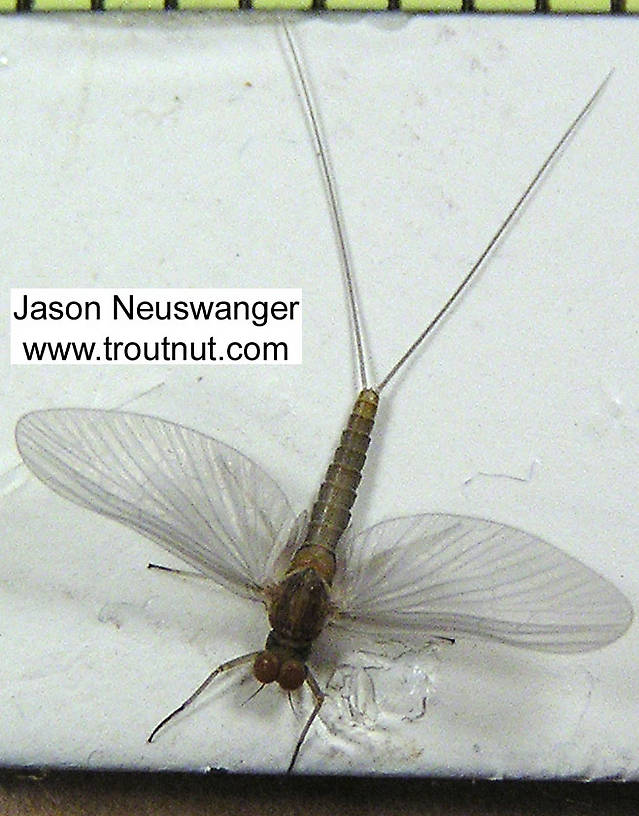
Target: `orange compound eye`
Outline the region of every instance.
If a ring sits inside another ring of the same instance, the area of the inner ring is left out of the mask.
[[[265,684],[271,683],[277,679],[280,672],[281,661],[276,655],[268,651],[262,651],[255,659],[253,667],[253,673],[258,682]]]
[[[290,691],[300,688],[303,684],[306,678],[306,667],[298,660],[291,659],[284,662],[279,672],[278,683],[283,690]]]

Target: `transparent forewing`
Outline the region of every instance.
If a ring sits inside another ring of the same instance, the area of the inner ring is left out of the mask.
[[[296,519],[283,493],[274,481],[246,457],[230,447],[196,431],[157,418],[124,412],[72,409],[35,412],[20,419],[16,429],[16,443],[27,466],[50,488],[80,505],[117,520],[142,533],[222,585],[242,595],[252,596],[272,577],[271,571]]]
[[[338,617],[335,622],[382,632],[383,628],[428,635],[465,633],[533,649],[561,652],[577,652],[595,649],[616,640],[628,627],[632,618],[631,604],[610,582],[559,549],[523,531],[486,520],[451,515],[427,514],[385,521],[345,542],[342,564],[335,581],[334,594]]]

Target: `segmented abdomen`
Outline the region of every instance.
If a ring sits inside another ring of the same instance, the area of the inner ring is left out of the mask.
[[[293,557],[288,573],[306,566],[316,567],[316,559],[323,560],[320,553],[314,553],[310,548],[321,548],[326,557],[326,551],[333,553],[340,538],[350,522],[351,514],[367,453],[378,404],[378,394],[372,389],[363,389],[358,395],[332,460],[329,466],[312,509],[308,529],[303,543]],[[321,571],[329,584],[333,576],[328,574],[326,566]]]

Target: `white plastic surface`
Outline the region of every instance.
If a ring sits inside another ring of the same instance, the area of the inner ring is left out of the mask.
[[[275,19],[234,15],[6,17],[0,35],[2,303],[0,589],[0,707],[3,713],[2,764],[107,767],[283,771],[310,704],[306,696],[291,709],[284,695],[270,688],[243,706],[256,684],[228,678],[148,746],[145,737],[219,662],[261,647],[268,628],[261,607],[193,582],[145,570],[147,560],[178,566],[150,541],[53,495],[21,466],[12,438],[15,421],[28,410],[64,406],[125,407],[192,426],[234,446],[263,466],[282,486],[297,512],[309,506],[357,388],[341,281],[322,183]],[[612,66],[616,70],[609,87],[457,310],[386,393],[354,521],[357,529],[396,515],[433,511],[483,516],[538,534],[603,574],[639,606],[638,512],[639,450],[637,161],[639,45],[633,20],[367,16],[302,17],[293,27],[324,123],[350,240],[376,379],[380,378],[458,283],[574,115]],[[636,667],[639,633],[636,623],[620,641],[596,653],[560,657],[468,640],[407,654],[401,644],[375,651],[369,644],[322,642],[312,660],[330,695],[300,755],[298,771],[513,776],[639,777],[639,677]],[[302,287],[304,298],[304,364],[293,367],[13,367],[8,366],[8,291],[11,286]]]

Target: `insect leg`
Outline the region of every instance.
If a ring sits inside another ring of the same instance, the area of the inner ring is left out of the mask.
[[[309,671],[306,677],[306,682],[312,694],[315,701],[314,707],[302,730],[292,755],[291,760],[286,774],[291,773],[302,745],[314,720],[319,712],[324,701],[325,696],[314,677]]]
[[[237,667],[253,661],[260,652],[252,652],[235,658],[220,665],[213,671],[208,676],[184,702],[163,719],[160,722],[153,730],[149,736],[147,742],[152,742],[157,733],[171,720],[189,706],[210,684],[217,676],[221,674]]]
[[[184,577],[205,579],[209,579],[209,577],[200,572],[192,570],[185,570],[169,567],[151,562],[147,564],[147,569],[153,569],[170,573]]]
[[[212,580],[206,575],[202,572],[198,572],[197,570],[185,570],[177,569],[174,567],[165,567],[164,564],[154,564],[151,560],[146,566],[147,569],[155,569],[161,572],[169,572],[173,575],[178,575],[183,578],[199,578],[208,581]]]

